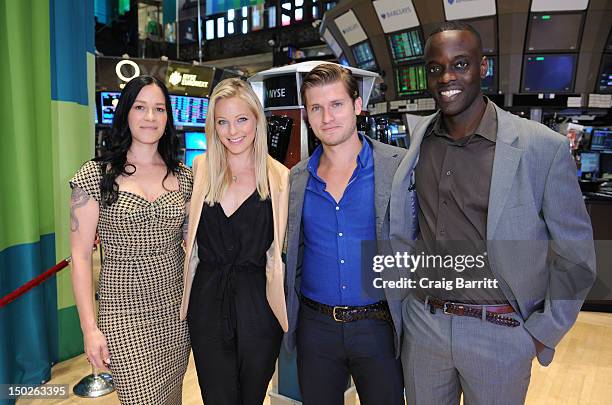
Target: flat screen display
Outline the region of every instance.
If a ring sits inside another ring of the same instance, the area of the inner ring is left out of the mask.
[[[343,66],[349,67],[350,65],[350,64],[347,57],[343,54],[341,54],[339,58],[339,64],[341,64]]]
[[[582,26],[583,13],[565,13],[561,14],[547,13],[535,13],[530,15],[527,44],[527,52],[556,51],[574,51],[578,50],[579,43]]]
[[[119,100],[121,92],[100,92],[101,119],[101,124],[112,125],[115,110]]]
[[[174,122],[175,126],[204,127],[208,108],[208,99],[206,98],[183,96],[170,95],[173,113]]]
[[[576,55],[528,55],[524,56],[523,72],[522,91],[528,93],[570,93],[573,91],[574,77],[576,62]]]
[[[591,141],[591,150],[596,151],[612,151],[612,130],[605,128],[596,128],[592,130]]]
[[[183,135],[185,135],[185,148],[188,149],[207,150],[207,142],[205,133],[197,132],[187,132]]]
[[[601,66],[599,72],[598,80],[597,84],[596,93],[600,93],[607,94],[612,93],[612,54],[604,54],[602,58]]]
[[[395,33],[388,35],[388,40],[390,47],[393,60],[396,63],[408,61],[423,55],[423,44],[421,39],[420,30],[412,30],[400,33]]]
[[[193,160],[199,155],[205,153],[205,151],[203,150],[186,150],[185,155],[185,163],[188,167],[192,167],[193,165]]]
[[[365,41],[351,47],[356,61],[357,67],[363,69],[372,71],[377,70],[377,65],[370,45],[368,41]]]
[[[580,158],[580,164],[581,162],[580,169],[581,173],[594,173],[599,172],[599,152],[582,152]]]
[[[420,94],[427,90],[427,83],[424,63],[415,65],[406,65],[395,68],[397,96],[413,95]]]
[[[496,53],[497,49],[497,35],[496,22],[495,17],[489,17],[489,18],[469,20],[465,20],[480,34],[482,42],[483,48],[483,53],[486,54]]]
[[[497,79],[496,75],[497,61],[495,57],[488,56],[487,59],[488,63],[488,67],[486,75],[484,79],[482,79],[481,84],[482,91],[485,93],[493,93],[497,92]]]

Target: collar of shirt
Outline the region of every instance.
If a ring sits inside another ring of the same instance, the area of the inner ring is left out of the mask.
[[[372,147],[367,139],[360,134],[359,136],[362,146],[357,158],[357,164],[354,172],[351,178],[352,181],[359,173],[362,170],[373,164],[373,158]],[[317,171],[323,151],[322,145],[319,145],[315,150],[309,159],[307,167],[311,177],[321,184],[325,184],[325,181],[318,176]]]
[[[484,96],[486,107],[480,122],[474,133],[468,135],[458,140],[453,139],[448,133],[444,125],[441,112],[435,119],[430,129],[426,134],[425,137],[432,135],[447,138],[454,143],[458,145],[465,145],[472,139],[473,135],[478,135],[494,143],[496,142],[497,132],[497,114],[493,105],[486,96]]]

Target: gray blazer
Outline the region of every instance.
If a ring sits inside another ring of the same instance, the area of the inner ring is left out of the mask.
[[[286,294],[289,329],[284,338],[286,349],[292,352],[295,348],[295,334],[297,325],[299,309],[299,297],[301,281],[301,272],[303,252],[302,211],[306,186],[309,178],[307,167],[308,159],[304,159],[290,170],[289,216],[287,230],[286,279]],[[378,240],[388,239],[389,231],[389,204],[392,181],[399,164],[406,153],[406,149],[390,146],[364,136],[371,144],[373,148],[374,164],[375,191],[376,233]],[[400,338],[402,329],[401,314],[401,299],[387,299],[392,316],[396,334],[395,339],[396,355],[399,356]]]
[[[498,130],[491,182],[487,220],[487,251],[492,271],[498,280],[504,294],[515,310],[524,320],[525,327],[531,335],[547,347],[537,355],[541,365],[548,365],[552,360],[555,347],[574,323],[584,300],[595,279],[595,257],[591,223],[578,184],[575,164],[571,156],[567,139],[545,126],[530,120],[520,118],[495,106],[498,119]],[[396,249],[409,249],[418,231],[417,214],[418,204],[414,187],[414,168],[418,159],[420,143],[435,114],[422,119],[414,129],[409,150],[400,165],[393,180],[390,210],[391,219],[390,234]]]

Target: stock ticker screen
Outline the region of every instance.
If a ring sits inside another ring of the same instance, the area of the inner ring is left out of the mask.
[[[179,96],[171,95],[171,99],[174,121],[175,126],[200,127],[204,127],[208,108],[208,99],[206,98],[183,96]]]
[[[412,95],[421,94],[427,90],[427,84],[425,68],[424,64],[418,64],[416,65],[410,65],[400,66],[395,69],[396,77],[397,92],[398,96]]]

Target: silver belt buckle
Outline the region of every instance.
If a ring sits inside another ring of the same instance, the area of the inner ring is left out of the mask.
[[[345,323],[347,321],[337,318],[337,316],[336,311],[339,309],[345,309],[345,310],[349,308],[348,306],[334,306],[332,314],[333,315],[333,319],[337,322]]]

